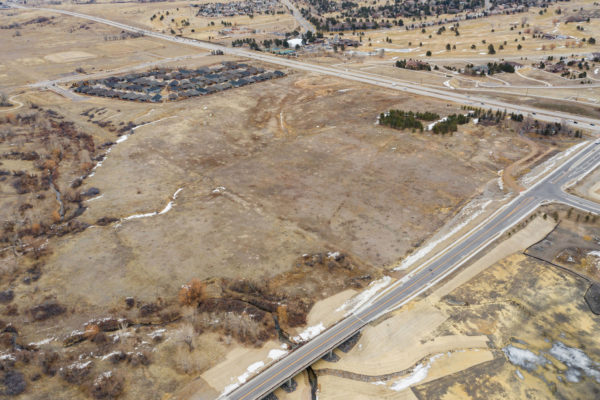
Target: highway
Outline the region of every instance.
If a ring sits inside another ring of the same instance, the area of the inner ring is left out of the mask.
[[[302,28],[306,31],[310,31],[315,33],[316,31],[315,27],[307,20],[303,17],[301,13],[293,3],[292,0],[279,0],[286,6],[287,6],[290,11],[296,20]]]
[[[536,184],[521,194],[428,263],[423,265],[380,295],[352,314],[264,370],[241,386],[222,396],[223,400],[244,400],[261,398],[316,361],[328,352],[355,334],[367,324],[382,315],[405,304],[437,283],[479,254],[491,243],[538,208],[542,204],[554,202],[567,204],[586,212],[591,212],[600,215],[600,205],[565,193],[563,189],[571,182],[575,181],[600,165],[600,143],[592,142]]]
[[[160,33],[89,15],[66,10],[35,7],[38,9],[53,13],[60,13],[116,27],[123,30],[142,33],[146,36],[181,44],[192,46],[206,50],[219,50],[226,54],[247,58],[299,70],[327,75],[408,93],[430,97],[471,106],[517,113],[534,115],[536,119],[548,122],[558,122],[565,121],[575,127],[590,129],[599,133],[600,122],[596,119],[572,114],[509,103],[484,97],[463,94],[440,88],[434,88],[361,71],[353,71],[346,69],[318,65],[240,48],[231,48],[207,42]],[[57,84],[55,81],[47,81],[36,85],[40,87]],[[15,8],[26,9],[32,8],[12,3],[7,3]]]

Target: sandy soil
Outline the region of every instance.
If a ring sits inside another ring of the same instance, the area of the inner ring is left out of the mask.
[[[344,311],[341,307],[343,304],[357,294],[357,291],[349,289],[327,298],[316,303],[315,304],[308,315],[307,322],[307,326],[313,326],[322,323],[327,327],[336,322],[343,317]]]
[[[238,377],[242,376],[248,371],[248,367],[259,361],[267,365],[274,360],[268,356],[272,350],[282,350],[281,344],[274,342],[269,342],[259,349],[252,349],[236,348],[227,354],[224,361],[220,363],[216,366],[201,374],[201,376],[210,386],[214,388],[220,393],[229,385],[235,384],[239,384]]]
[[[388,398],[397,398],[402,395],[393,393],[394,384],[405,379],[406,386],[401,392],[409,391],[411,379],[415,378],[413,384],[423,385],[447,375],[451,375],[496,358],[489,349],[487,332],[482,331],[478,334],[472,330],[467,334],[451,333],[441,328],[449,324],[452,313],[446,313],[445,300],[449,294],[470,283],[493,265],[517,251],[537,242],[542,239],[554,228],[555,224],[540,216],[527,224],[525,228],[503,241],[431,294],[425,299],[413,302],[401,309],[381,318],[380,322],[370,325],[362,331],[360,341],[346,354],[336,349],[339,360],[332,362],[321,360],[312,367],[319,377],[323,395],[338,398],[336,393],[346,393],[346,381],[351,389],[356,384],[358,392],[367,395]],[[372,377],[369,383],[348,382],[353,376],[331,378],[331,370],[343,374],[353,373]],[[386,343],[385,351],[381,352],[381,343]],[[419,375],[419,369],[425,369],[424,375]]]
[[[594,201],[600,201],[600,168],[595,168],[597,169],[593,171],[582,180],[575,185],[569,188],[569,191],[577,195],[588,199]]]
[[[388,390],[383,386],[379,386],[369,383],[349,380],[333,376],[323,376],[319,378],[320,385],[319,398],[322,399],[348,399],[348,398],[364,400],[376,398],[380,399],[415,400],[417,399],[411,391],[404,391],[397,393]]]
[[[400,390],[389,389],[396,383],[402,382],[403,378],[396,378],[386,382],[381,381],[371,382],[362,382],[323,374],[319,376],[319,398],[324,399],[363,398],[368,399],[372,398],[395,399],[417,399],[414,393],[408,388]],[[493,359],[493,353],[487,350],[475,349],[473,350],[463,350],[456,352],[439,353],[435,356],[435,360],[431,361],[431,367],[427,372],[427,377],[420,381],[422,385],[445,376],[454,374],[482,363],[487,362]]]

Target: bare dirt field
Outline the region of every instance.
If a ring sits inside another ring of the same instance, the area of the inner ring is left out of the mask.
[[[541,241],[527,250],[527,254],[579,274],[593,282],[600,281],[600,255],[597,251],[600,234],[596,221],[598,217],[574,209],[566,208],[559,214],[560,222],[554,231]],[[556,214],[552,214],[551,218],[556,218]]]
[[[593,201],[600,201],[600,168],[597,168],[593,171],[580,182],[579,182],[574,186],[568,189],[573,193],[579,196],[589,199]]]

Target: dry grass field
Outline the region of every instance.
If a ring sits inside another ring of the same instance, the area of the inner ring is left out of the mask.
[[[281,5],[275,9],[276,14],[256,14],[251,17],[247,15],[205,17],[196,15],[197,10],[191,3],[182,1],[152,3],[125,3],[115,7],[113,3],[100,1],[93,4],[60,4],[59,8],[90,14],[125,23],[166,33],[171,33],[171,29],[177,34],[201,40],[213,40],[224,43],[228,43],[237,38],[252,37],[259,39],[274,37],[275,33],[291,32],[299,28],[297,22],[289,12]],[[193,4],[213,3],[212,1],[202,0]],[[221,22],[226,22],[232,26],[226,26]],[[220,3],[226,3],[233,0],[225,0]],[[220,32],[225,29],[225,33]],[[155,14],[155,18],[151,19]]]
[[[254,296],[237,282],[242,278],[270,296],[300,306],[282,327],[293,333],[306,317],[296,313],[311,308],[314,302],[350,288],[359,290],[438,229],[505,167],[529,153],[508,129],[467,124],[452,136],[395,130],[374,124],[378,114],[391,108],[414,109],[415,104],[443,115],[460,111],[459,106],[413,97],[398,98],[392,91],[289,71],[288,77],[200,98],[161,104],[145,104],[88,97],[83,101],[71,101],[51,92],[21,95],[24,106],[12,114],[30,113],[30,102],[55,113],[93,137],[95,166],[77,190],[87,194],[80,201],[85,211],[73,219],[87,230],[49,237],[37,259],[4,253],[3,265],[9,265],[15,308],[3,320],[17,326],[22,343],[44,342],[38,348],[57,354],[56,368],[68,368],[70,358],[86,352],[94,367],[77,378],[43,379],[32,386],[40,395],[59,388],[85,395],[99,373],[109,368],[123,378],[122,397],[130,398],[171,393],[232,351],[243,352],[240,343],[265,343],[273,338],[274,330],[267,313],[255,308],[259,322],[237,319],[217,323],[228,311],[201,311],[179,306],[180,286],[196,278],[205,284],[218,310],[239,310],[226,296]],[[137,379],[140,369],[125,370],[125,363],[107,364],[105,356],[123,350],[126,363],[136,362],[135,347],[152,353],[147,373],[169,377],[151,385]],[[22,318],[44,303],[55,304],[59,314],[21,325]],[[324,269],[305,260],[337,250],[348,260]],[[97,334],[87,333],[97,317],[111,322],[98,328],[110,342],[95,342]],[[60,192],[69,191],[73,176],[62,172],[57,183]],[[17,370],[24,372],[27,382],[37,371],[17,362]],[[197,337],[188,349],[186,331]],[[65,204],[76,211],[77,202]],[[315,323],[316,313],[305,322]],[[80,329],[82,336],[68,336]],[[129,135],[127,126],[138,127]],[[25,142],[14,149],[26,150]],[[240,332],[240,323],[249,325]]]
[[[70,398],[176,399],[199,393],[213,399],[228,385],[247,378],[259,361],[266,364],[294,344],[307,326],[328,326],[344,315],[340,306],[384,275],[403,276],[390,270],[442,229],[474,198],[503,198],[515,188],[501,183],[500,170],[518,176],[551,153],[574,144],[574,137],[536,137],[509,120],[469,122],[450,135],[395,129],[377,124],[378,115],[392,109],[435,112],[442,116],[465,112],[460,105],[333,78],[287,70],[284,78],[256,83],[210,95],[169,102],[145,103],[76,95],[65,84],[50,90],[32,89],[28,84],[65,77],[81,80],[145,70],[155,66],[197,68],[235,59],[145,37],[121,36],[121,30],[67,16],[36,11],[0,10],[0,92],[7,94],[14,107],[0,107],[0,393],[29,399]],[[509,340],[502,332],[482,327],[484,316],[493,315],[484,299],[514,290],[507,282],[526,268],[544,268],[517,255],[497,264],[466,284],[466,278],[430,303],[423,302],[373,327],[337,365],[352,373],[393,374],[413,368],[435,352],[450,352],[431,365],[428,380],[397,393],[383,385],[354,381],[347,388],[365,396],[435,396],[444,390],[439,383],[466,370],[500,363],[499,349]],[[222,33],[224,19],[236,28],[256,30],[252,37],[271,38],[298,27],[290,14],[208,18],[195,17],[189,2],[111,3],[102,1],[91,4],[63,4],[57,6],[148,28],[226,43],[245,36],[237,31]],[[447,81],[482,91],[503,81],[543,87],[544,75],[527,69],[521,76],[460,80],[445,72],[417,73],[390,67],[395,52],[380,58],[351,58],[350,68],[443,87]],[[401,343],[419,325],[428,335],[413,338],[409,354],[390,352],[384,363],[363,357],[382,336]],[[320,374],[323,398],[339,398],[345,378],[327,370]],[[405,47],[404,41],[417,40],[420,32],[369,32],[374,49],[386,35],[395,35],[391,46]],[[447,32],[427,43],[441,66]],[[461,24],[461,41],[473,40],[483,21]],[[558,281],[557,276],[528,275],[529,282],[545,289]],[[471,295],[464,287],[479,289],[463,311],[448,298]],[[528,241],[547,231],[552,221],[535,220]],[[509,315],[515,302],[510,300],[502,314],[509,329],[521,321]],[[303,375],[292,397],[309,393],[309,375]],[[493,17],[499,35],[515,35],[504,31],[509,17]],[[314,62],[334,64],[344,60],[339,56],[312,58]],[[533,9],[530,20],[550,29],[548,16],[536,17]],[[451,55],[475,53],[458,46]],[[336,369],[323,360],[315,369]],[[396,357],[403,357],[406,365],[395,365]]]
[[[17,22],[20,27],[9,29],[0,29],[0,40],[3,44],[3,53],[0,65],[0,90],[13,90],[23,85],[57,78],[75,73],[79,67],[88,73],[133,66],[162,59],[187,55],[193,52],[187,47],[146,38],[131,38],[123,40],[108,41],[104,38],[118,35],[122,32],[116,28],[59,14],[51,14],[39,11],[21,10],[0,10],[0,25],[9,25]]]
[[[579,13],[579,9],[595,12],[594,0],[584,0],[554,5],[548,8],[548,12],[539,15],[540,8],[532,7],[528,12],[509,15],[494,15],[489,17],[459,22],[459,36],[449,29],[452,23],[425,28],[425,33],[418,29],[408,31],[401,27],[369,31],[365,31],[359,51],[374,51],[385,48],[388,57],[412,57],[425,58],[427,50],[432,52],[431,60],[450,58],[476,62],[479,59],[488,57],[488,44],[493,44],[497,52],[495,57],[524,58],[546,57],[550,55],[569,55],[573,53],[587,53],[600,50],[600,45],[567,46],[567,42],[571,43],[583,38],[600,37],[600,27],[596,23],[579,22],[564,23],[567,17]],[[547,33],[570,36],[575,39],[551,40],[531,37],[534,29]],[[346,31],[343,37],[361,41],[361,35]],[[431,20],[451,19],[453,15],[440,15],[438,19],[430,17]],[[438,36],[437,31],[442,25],[447,29]],[[445,50],[448,43],[452,46],[456,45],[456,49]],[[576,26],[584,26],[584,31],[577,30]],[[562,9],[561,14],[555,14],[558,7]],[[409,19],[405,19],[405,24],[411,23]],[[391,43],[386,42],[386,38],[391,39]],[[503,50],[499,49],[501,45],[505,46]],[[523,47],[517,50],[519,44]]]

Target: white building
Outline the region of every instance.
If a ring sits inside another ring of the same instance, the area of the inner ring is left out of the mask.
[[[302,39],[300,38],[295,38],[287,40],[287,42],[290,48],[294,48],[297,46],[302,46]]]

